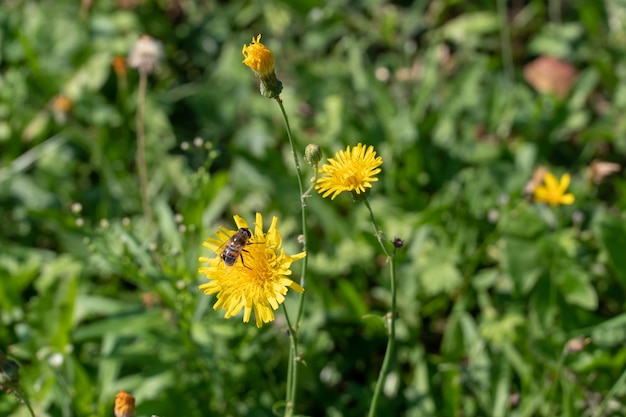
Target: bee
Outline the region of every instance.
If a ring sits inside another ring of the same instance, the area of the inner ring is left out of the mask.
[[[233,266],[235,263],[238,257],[241,258],[242,264],[245,265],[242,252],[246,251],[244,248],[248,243],[248,241],[252,236],[249,228],[239,228],[224,244],[225,247],[219,256],[227,266]]]

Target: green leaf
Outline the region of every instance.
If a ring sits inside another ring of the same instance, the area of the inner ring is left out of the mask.
[[[341,296],[344,301],[350,306],[350,310],[354,312],[357,316],[361,317],[367,314],[368,312],[367,306],[365,304],[362,296],[352,283],[345,280],[341,280],[338,284]]]
[[[520,237],[531,238],[536,236],[546,228],[546,224],[532,207],[527,205],[523,205],[518,208],[507,213],[502,213],[501,218],[498,224],[498,227],[503,234],[508,234]]]
[[[528,294],[535,284],[544,269],[540,262],[541,256],[535,241],[511,237],[503,238],[503,266],[505,270],[513,279],[517,290],[523,294]]]
[[[432,263],[420,274],[420,279],[422,287],[427,295],[432,296],[443,293],[446,294],[450,294],[462,285],[462,277],[457,267],[452,262],[438,264]]]
[[[455,41],[461,44],[467,44],[472,40],[476,41],[478,37],[487,34],[497,31],[499,27],[498,17],[495,13],[487,12],[476,12],[472,13],[466,13],[450,21],[441,28],[440,35],[445,39]]]
[[[483,338],[497,346],[500,346],[508,342],[515,340],[517,333],[517,327],[524,323],[524,318],[520,315],[516,313],[507,313],[502,316],[498,316],[494,310],[487,310],[485,314],[485,318],[481,323],[479,327],[480,333]]]
[[[624,256],[624,251],[626,247],[626,228],[623,220],[615,217],[604,216],[599,222],[596,227],[597,234],[599,235],[600,241],[609,258],[609,262],[612,266],[616,276],[622,286],[626,288],[626,256]]]
[[[594,288],[590,283],[590,275],[586,272],[574,265],[564,270],[558,272],[556,279],[562,294],[567,302],[588,310],[595,310],[598,305],[598,297]]]
[[[85,325],[76,330],[73,336],[73,340],[77,342],[95,338],[103,337],[106,333],[113,333],[119,335],[140,335],[146,332],[150,328],[161,328],[166,325],[162,313],[157,310],[145,311],[103,319],[87,325]]]

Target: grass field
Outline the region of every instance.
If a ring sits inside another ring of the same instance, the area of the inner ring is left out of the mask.
[[[120,389],[134,396],[137,416],[184,417],[230,416],[591,417],[626,415],[626,179],[626,3],[622,0],[335,1],[49,0],[5,0],[0,3],[0,343],[0,416],[107,416],[131,414],[114,399]]]

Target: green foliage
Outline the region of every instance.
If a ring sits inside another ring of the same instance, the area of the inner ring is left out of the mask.
[[[278,106],[260,95],[252,72],[241,63],[241,46],[259,33],[276,58],[276,68],[301,160],[307,143],[319,144],[326,157],[359,142],[374,146],[385,162],[369,199],[385,238],[401,237],[406,244],[397,253],[398,296],[397,351],[385,382],[378,415],[427,416],[592,416],[625,414],[626,303],[626,183],[621,173],[593,183],[590,166],[593,159],[624,163],[625,148],[626,8],[622,2],[546,2],[372,1],[167,2],[155,0],[104,2],[6,0],[0,4],[0,236],[0,350],[20,364],[20,384],[38,416],[112,416],[114,394],[122,388],[136,396],[138,416],[270,416],[285,394],[289,343],[281,311],[272,325],[260,329],[212,310],[215,299],[199,292],[198,256],[212,256],[201,244],[221,225],[233,229],[233,213],[253,221],[255,211],[279,217],[286,253],[298,253],[300,200],[291,153]],[[309,214],[309,277],[299,342],[303,365],[299,369],[297,413],[349,417],[366,415],[387,342],[383,317],[390,307],[389,274],[364,206],[344,194],[331,201],[314,194],[306,200]],[[125,56],[142,33],[163,42],[163,65],[149,78],[145,116],[149,188],[154,224],[143,217],[135,157],[138,74],[133,68],[117,74],[111,63],[115,56]],[[542,54],[569,61],[579,72],[565,97],[536,91],[524,76],[525,65]],[[522,190],[540,164],[557,174],[570,172],[576,201],[573,206],[550,207],[529,201]],[[29,416],[26,406],[6,390],[0,393],[0,415]],[[285,306],[291,311],[298,307],[290,292]],[[72,106],[64,108],[57,98],[66,97]],[[305,181],[314,173],[303,165]]]

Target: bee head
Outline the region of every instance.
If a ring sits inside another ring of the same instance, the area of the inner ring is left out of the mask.
[[[240,233],[242,233],[246,235],[248,239],[252,236],[249,228],[239,228],[237,232]]]

